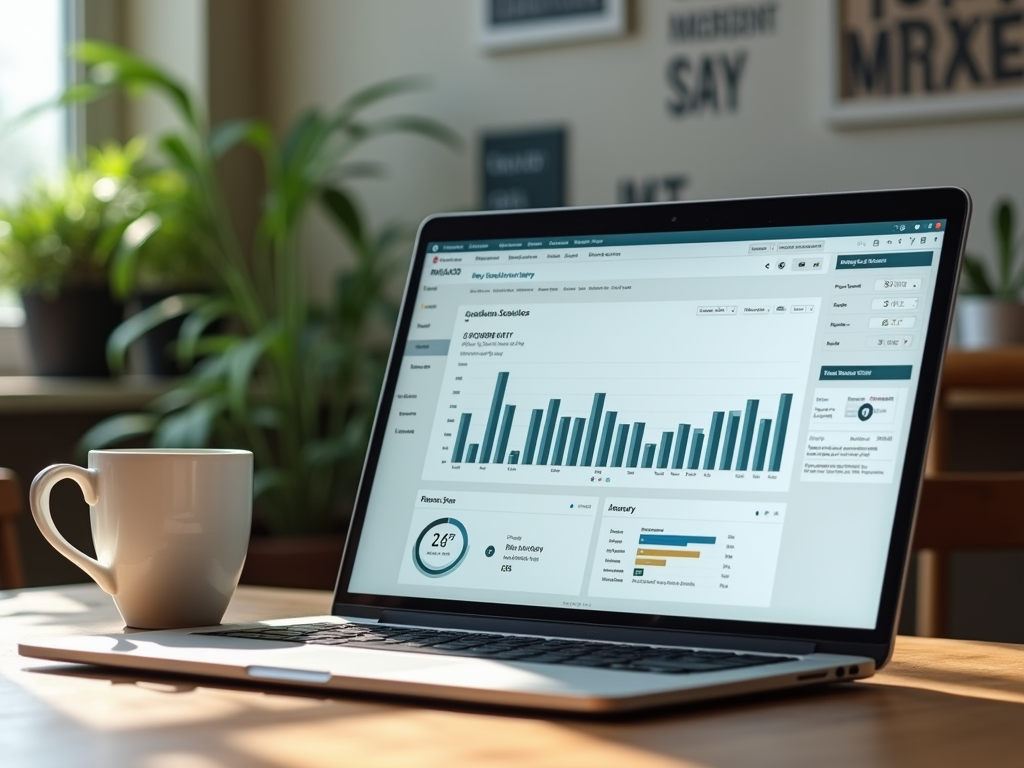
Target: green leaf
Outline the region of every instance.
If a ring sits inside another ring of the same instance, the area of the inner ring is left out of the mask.
[[[271,345],[278,339],[279,331],[274,328],[266,328],[255,336],[242,340],[232,349],[228,369],[228,406],[235,418],[243,422],[247,419],[248,398],[252,377],[261,359]]]
[[[962,293],[976,295],[994,295],[994,290],[987,277],[984,265],[977,257],[967,254],[963,260],[963,276],[967,280],[962,282]]]
[[[1015,219],[1013,207],[1009,200],[1003,199],[996,207],[993,223],[995,229],[997,250],[998,255],[1000,292],[1004,292],[1009,289],[1011,280],[1012,263],[1014,259],[1014,239]]]
[[[287,474],[284,470],[277,468],[267,468],[255,470],[253,478],[253,498],[257,499],[269,491],[286,487],[288,478]]]
[[[363,230],[361,216],[352,198],[343,190],[336,188],[328,188],[321,191],[321,201],[326,209],[333,217],[343,231],[357,247],[363,242]]]
[[[141,248],[160,227],[162,223],[160,216],[151,211],[144,214],[125,228],[110,264],[110,283],[113,294],[117,297],[123,299],[127,297],[133,286],[138,264],[138,255]]]
[[[179,365],[186,367],[194,363],[197,353],[197,346],[201,338],[212,323],[232,313],[234,305],[230,300],[222,298],[216,298],[196,308],[193,312],[186,317],[180,330],[176,349]]]
[[[182,410],[164,417],[155,432],[153,441],[154,447],[171,448],[192,448],[205,447],[209,442],[215,420],[224,411],[224,398],[215,396],[199,400]]]
[[[151,413],[126,413],[113,416],[102,421],[87,431],[78,443],[78,452],[82,453],[92,450],[105,448],[131,439],[150,435],[156,427],[159,421],[159,416]]]
[[[430,83],[427,79],[420,76],[406,76],[385,81],[368,87],[346,99],[337,109],[331,119],[331,126],[336,127],[342,125],[353,115],[372,104],[395,95],[424,89]]]
[[[215,158],[221,157],[234,147],[243,142],[258,149],[264,156],[268,156],[274,150],[273,135],[266,121],[250,119],[238,119],[219,124],[212,129],[208,142],[211,155]]]
[[[453,149],[459,149],[462,145],[461,137],[446,125],[431,118],[407,115],[384,118],[368,124],[351,124],[346,128],[353,138],[361,142],[371,138],[390,133],[401,132],[418,134],[435,140]]]
[[[162,136],[158,143],[160,147],[183,171],[195,177],[201,177],[200,166],[192,152],[179,135],[173,134]]]
[[[127,351],[131,344],[149,331],[169,320],[187,314],[210,299],[207,295],[195,294],[182,294],[169,297],[133,315],[120,324],[113,332],[107,341],[107,357],[111,370],[116,373],[123,372]]]

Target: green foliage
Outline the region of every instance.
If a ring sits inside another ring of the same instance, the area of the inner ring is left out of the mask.
[[[1024,264],[1017,264],[1021,244],[1015,233],[1017,228],[1015,211],[1011,201],[1003,198],[997,204],[993,217],[993,228],[997,251],[996,274],[992,275],[981,258],[973,254],[966,254],[964,259],[961,289],[964,294],[991,296],[1004,301],[1018,301],[1020,292],[1024,289]]]
[[[177,351],[183,363],[201,358],[192,372],[142,414],[122,415],[99,424],[83,438],[84,447],[97,447],[148,434],[155,446],[218,446],[247,448],[255,454],[257,508],[267,528],[276,533],[316,533],[341,525],[338,507],[342,492],[352,489],[359,472],[398,308],[386,289],[399,267],[398,248],[408,242],[408,231],[395,225],[373,233],[344,181],[380,174],[379,164],[349,160],[350,153],[372,138],[391,133],[413,133],[455,148],[459,139],[444,125],[419,116],[367,117],[365,111],[387,98],[422,87],[418,79],[396,79],[359,92],[332,111],[307,110],[278,144],[269,126],[261,120],[235,120],[209,129],[197,104],[186,88],[152,64],[106,44],[86,43],[77,48],[77,58],[87,65],[88,82],[65,93],[64,103],[92,100],[115,88],[132,95],[149,89],[167,98],[180,118],[180,129],[161,137],[157,144],[164,159],[189,186],[188,229],[206,266],[215,276],[214,290],[205,296],[193,294],[160,303],[124,326],[110,339],[109,352],[114,367],[122,364],[129,343],[162,319],[185,315]],[[248,146],[261,156],[268,187],[251,254],[243,252],[228,217],[215,171],[216,160],[236,146]],[[320,205],[351,246],[352,260],[338,273],[332,300],[322,307],[308,299],[296,232],[311,205]],[[130,265],[161,229],[172,225],[181,211],[154,198],[125,229],[115,259]],[[216,321],[229,331],[205,336]]]

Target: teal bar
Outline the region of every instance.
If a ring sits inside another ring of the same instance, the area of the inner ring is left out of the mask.
[[[509,376],[509,372],[500,372],[497,377],[488,419],[481,447],[480,458],[480,463],[486,463],[490,461],[492,448],[498,426],[498,421]]]
[[[559,425],[555,441],[551,462],[552,466],[560,466],[562,462],[569,430],[570,421],[570,417],[562,417],[559,422]]]
[[[598,438],[598,432],[606,396],[606,393],[595,393],[585,436],[581,466],[592,466],[596,446]]]
[[[566,466],[576,466],[583,440],[584,428],[586,424],[586,420],[581,417],[574,418],[572,433],[570,440],[568,455],[566,462]]]
[[[864,366],[821,366],[819,380],[823,381],[836,380],[910,380],[912,373],[912,365],[868,365]]]
[[[609,454],[611,450],[612,439],[617,416],[617,412],[613,411],[607,411],[605,416],[601,434],[596,464],[597,467],[606,467],[608,463]]]
[[[645,427],[645,423],[639,422],[633,423],[629,452],[627,463],[627,467],[632,468],[636,468],[639,462],[643,436]]]
[[[672,461],[672,469],[682,469],[684,461],[686,447],[688,442],[691,426],[688,424],[679,424],[676,436],[676,443],[674,449]]]
[[[704,434],[703,429],[698,428],[693,430],[693,439],[689,459],[687,464],[687,468],[693,470],[699,469],[699,462],[704,441]]]
[[[622,467],[626,447],[629,428],[628,424],[621,424],[618,428],[612,459],[612,466],[617,468]]]
[[[467,463],[474,463],[477,457],[479,445],[475,443],[469,445],[466,459]]]
[[[509,454],[509,465],[514,465],[518,464],[520,455],[520,451],[511,451]]]
[[[504,409],[504,414],[495,449],[493,463],[500,464],[504,462],[509,437],[514,417],[516,406],[511,404],[507,404]]]
[[[456,439],[454,446],[452,458],[452,463],[458,463],[462,462],[472,414],[465,413],[460,416],[460,421]]]
[[[540,430],[541,422],[544,412],[542,409],[533,409],[531,414],[523,456],[523,464],[526,465],[532,464]]]
[[[738,457],[736,467],[737,471],[746,471],[748,467],[751,449],[753,445],[754,432],[756,423],[759,401],[755,399],[749,399],[746,404]]]
[[[704,470],[713,470],[715,466],[721,435],[725,412],[715,411],[713,415],[711,426],[709,431],[708,446],[705,457],[704,466]]]
[[[769,471],[776,472],[780,471],[782,458],[790,413],[793,395],[786,393],[781,395],[779,405],[769,464]]]
[[[547,464],[555,429],[560,404],[560,399],[551,399],[548,406],[545,423],[543,428],[539,454],[537,462],[538,466]]]
[[[644,444],[641,468],[652,468],[655,454],[655,445],[651,443]]]
[[[663,469],[668,467],[672,440],[673,436],[673,432],[663,432],[660,443],[657,462],[658,468]]]
[[[768,437],[771,425],[771,419],[761,419],[759,425],[753,464],[753,471],[763,471],[767,452],[768,442]]]
[[[933,258],[933,251],[914,252],[885,254],[877,254],[837,255],[836,270],[851,269],[900,268],[931,266]]]
[[[735,451],[737,436],[739,429],[741,415],[741,411],[730,411],[726,426],[724,446],[719,465],[719,470],[731,470],[732,466],[733,456]]]

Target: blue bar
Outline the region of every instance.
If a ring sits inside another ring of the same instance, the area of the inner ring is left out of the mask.
[[[660,469],[667,469],[670,456],[671,445],[673,436],[673,432],[663,432],[658,453],[657,466]]]
[[[488,419],[485,430],[480,453],[480,463],[486,463],[490,461],[492,448],[498,426],[498,420],[509,376],[509,372],[500,372],[497,377]]]
[[[465,413],[461,415],[452,457],[452,463],[458,463],[462,462],[466,442],[472,414]]]
[[[587,423],[587,429],[584,444],[581,466],[592,466],[596,446],[598,437],[598,431],[606,395],[605,393],[595,393],[592,406],[590,417]]]
[[[559,467],[562,463],[571,419],[567,416],[560,419],[551,460],[551,465]]]
[[[509,454],[509,465],[513,465],[518,464],[520,453],[519,451],[511,451]]]
[[[697,428],[693,430],[693,440],[689,457],[687,464],[688,469],[696,470],[699,469],[699,462],[704,441],[704,434],[703,429]]]
[[[719,465],[719,470],[731,470],[733,457],[735,451],[737,436],[739,429],[741,415],[741,411],[730,411],[726,425],[724,446]]]
[[[663,545],[684,547],[693,544],[707,544],[712,545],[716,543],[717,537],[711,536],[688,536],[656,534],[642,534],[639,538],[639,544],[654,545]]]
[[[618,428],[612,459],[612,467],[622,467],[624,458],[629,428],[628,424],[621,424]]]
[[[768,437],[772,422],[771,419],[766,419],[762,418],[760,421],[758,431],[753,463],[752,471],[763,471],[767,452],[768,442]]]
[[[627,463],[627,467],[632,468],[636,468],[639,462],[645,423],[639,422],[633,424]]]
[[[584,418],[578,417],[574,419],[573,426],[566,463],[567,466],[576,466],[582,444],[584,429],[586,422]]]
[[[769,471],[776,472],[780,471],[782,458],[793,396],[792,394],[786,393],[781,394],[772,446],[771,457],[769,463]]]
[[[851,269],[899,268],[932,266],[933,251],[916,252],[885,254],[871,254],[837,255],[836,270]]]
[[[499,432],[493,460],[493,463],[500,464],[504,462],[509,437],[514,417],[516,406],[508,403],[504,408],[504,414]]]
[[[560,405],[560,399],[550,399],[549,403],[542,435],[537,463],[539,465],[546,465],[548,460]]]
[[[736,465],[737,471],[746,471],[749,464],[750,452],[753,444],[754,432],[758,409],[759,401],[755,399],[751,399],[747,401],[744,416],[742,435],[740,441],[739,453]]]
[[[609,455],[611,449],[612,439],[617,416],[617,412],[613,411],[609,411],[605,413],[604,423],[602,429],[596,464],[597,467],[607,467]]]
[[[467,463],[473,463],[476,461],[479,445],[475,443],[469,445],[466,459]]]
[[[672,461],[672,469],[682,469],[684,461],[685,452],[689,437],[691,425],[687,424],[679,424],[677,430],[676,441]]]
[[[655,444],[651,443],[644,444],[641,468],[652,468],[655,455]]]
[[[541,422],[544,412],[542,409],[533,409],[531,414],[523,456],[523,464],[527,465],[533,463],[533,459],[540,430]]]
[[[724,412],[714,411],[711,426],[709,431],[708,446],[705,456],[704,467],[705,470],[713,470],[715,466],[721,435],[724,418]]]

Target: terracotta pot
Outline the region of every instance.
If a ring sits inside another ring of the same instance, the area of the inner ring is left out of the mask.
[[[252,585],[312,589],[334,589],[336,582],[345,540],[345,536],[307,536],[283,537],[255,536],[250,541],[247,556],[239,583]]]

